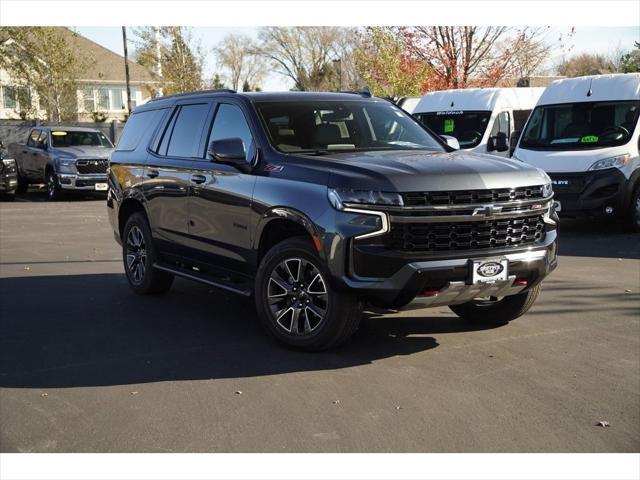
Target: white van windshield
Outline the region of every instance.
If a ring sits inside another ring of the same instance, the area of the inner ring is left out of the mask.
[[[446,135],[454,137],[459,141],[460,148],[472,148],[478,145],[481,141],[490,119],[491,115],[491,111],[457,111],[453,112],[435,112],[415,113],[414,116],[425,125],[439,135]]]
[[[588,102],[541,106],[535,109],[527,125],[519,147],[531,149],[540,149],[569,150],[609,146],[622,145],[629,141],[637,122],[640,109],[640,101],[608,101],[606,102]]]

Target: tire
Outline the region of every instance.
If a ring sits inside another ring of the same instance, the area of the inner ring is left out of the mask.
[[[632,195],[626,214],[626,226],[629,231],[637,233],[640,232],[640,185],[635,188],[635,189]]]
[[[157,259],[157,252],[152,240],[151,232],[146,217],[143,213],[136,212],[128,218],[123,231],[122,242],[123,261],[125,272],[130,288],[136,293],[142,295],[162,294],[169,290],[175,277],[170,273],[155,269],[153,266]]]
[[[29,185],[29,183],[27,179],[20,174],[20,170],[18,168],[17,170],[17,185],[16,192],[19,193],[26,193],[28,189]]]
[[[49,201],[57,201],[62,199],[64,195],[58,179],[53,170],[49,169],[46,174],[46,178],[45,178],[47,190],[47,197]]]
[[[540,292],[541,288],[540,283],[525,292],[510,296],[505,297],[500,300],[491,302],[482,300],[475,300],[465,303],[457,305],[452,305],[449,307],[455,314],[464,319],[469,321],[481,323],[504,323],[517,318],[523,315],[529,310],[536,300]]]
[[[15,199],[15,192],[12,192],[10,193],[1,194],[0,196],[0,200],[1,199],[5,201],[14,201]]]
[[[309,351],[318,351],[341,345],[356,331],[360,321],[362,310],[361,301],[355,296],[333,290],[328,281],[329,275],[309,240],[303,237],[295,237],[279,243],[266,253],[259,266],[255,282],[254,299],[259,318],[264,328],[280,342],[288,346]]]

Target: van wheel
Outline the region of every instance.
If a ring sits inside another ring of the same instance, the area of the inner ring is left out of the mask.
[[[59,181],[57,177],[52,170],[48,170],[46,174],[47,197],[49,201],[55,201],[60,200],[63,196],[63,192],[60,186]]]
[[[476,299],[459,305],[451,305],[449,308],[458,316],[466,320],[481,323],[504,323],[517,318],[523,315],[529,310],[536,300],[540,292],[541,287],[539,283],[525,292],[510,296],[497,300]]]
[[[361,301],[356,296],[339,292],[331,288],[328,281],[329,276],[311,243],[304,236],[283,241],[270,249],[261,262],[255,279],[255,302],[259,318],[263,326],[279,341],[289,346],[311,351],[327,349],[345,342],[356,330],[360,321],[362,309]]]
[[[626,217],[626,225],[628,229],[632,232],[640,232],[640,186],[637,186],[632,194]]]
[[[155,269],[153,266],[157,259],[157,252],[152,240],[151,232],[146,218],[143,214],[138,212],[131,215],[126,222],[122,239],[122,247],[124,267],[129,286],[135,293],[143,295],[165,293],[172,285],[174,278],[173,274]]]

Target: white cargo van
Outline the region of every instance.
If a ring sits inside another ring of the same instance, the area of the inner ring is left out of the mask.
[[[510,154],[510,139],[513,132],[520,132],[545,88],[473,88],[471,89],[438,91],[425,94],[413,111],[413,115],[437,134],[456,138],[461,149],[469,150],[475,152],[506,156]]]
[[[640,231],[640,164],[639,153],[640,129],[638,125],[640,106],[640,73],[588,76],[555,81],[548,86],[530,117],[514,153],[514,158],[544,169],[552,179],[557,209],[560,215],[572,216],[593,215],[619,215],[624,217],[632,229]]]
[[[396,104],[401,108],[407,112],[413,114],[417,105],[421,99],[421,97],[401,97],[397,100]]]

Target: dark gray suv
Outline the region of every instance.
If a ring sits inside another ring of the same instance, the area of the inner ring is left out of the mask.
[[[140,294],[166,293],[176,275],[252,297],[262,323],[276,338],[290,346],[311,350],[330,348],[348,339],[358,326],[364,304],[384,308],[450,306],[455,313],[470,321],[504,322],[526,313],[539,294],[541,281],[556,265],[557,219],[552,209],[552,190],[548,176],[539,169],[508,159],[457,151],[395,105],[364,93],[237,93],[230,91],[206,91],[157,99],[135,109],[110,160],[107,207],[117,241],[121,243],[126,274],[132,290]]]

